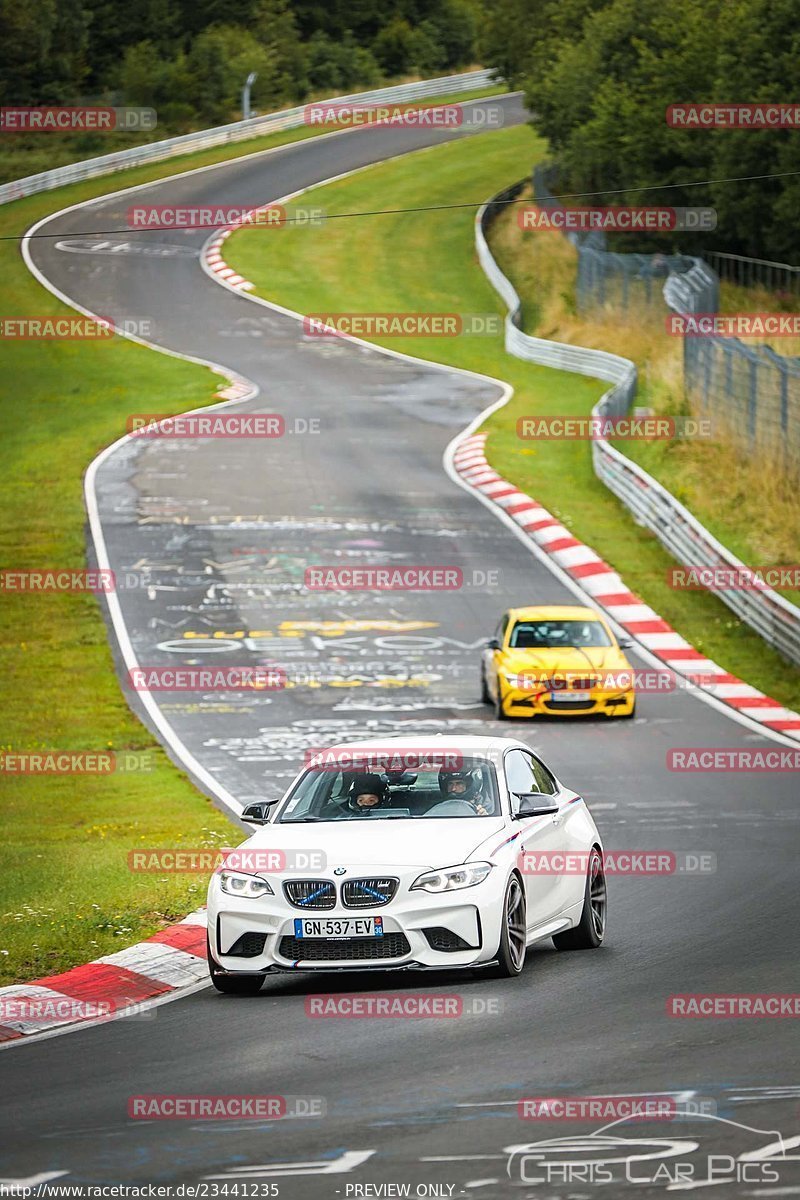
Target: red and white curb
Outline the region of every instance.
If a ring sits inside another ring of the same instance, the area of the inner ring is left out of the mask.
[[[800,715],[746,683],[700,653],[626,586],[620,576],[589,547],[577,539],[553,515],[491,468],[485,457],[486,433],[467,436],[458,445],[453,456],[453,466],[462,480],[502,510],[620,626],[676,674],[691,679],[699,675],[712,677],[702,688],[718,700],[754,721],[786,736],[800,740]]]
[[[204,261],[208,269],[229,285],[239,290],[246,291],[253,289],[254,284],[230,268],[223,258],[222,251],[225,240],[247,219],[244,219],[221,231],[208,241],[201,252]],[[253,212],[263,211],[271,206],[267,205]]]
[[[194,990],[208,979],[206,940],[206,910],[198,910],[179,922],[130,947],[67,971],[26,983],[0,988],[0,1043],[12,1043],[33,1036],[137,1014],[143,1006],[152,1007],[152,1002],[185,990]]]

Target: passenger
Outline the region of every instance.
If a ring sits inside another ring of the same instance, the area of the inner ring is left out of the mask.
[[[365,774],[355,781],[345,805],[347,811],[361,815],[366,815],[371,811],[382,806],[387,798],[387,784],[383,778],[375,774]]]

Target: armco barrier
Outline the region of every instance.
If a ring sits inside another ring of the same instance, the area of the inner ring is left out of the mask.
[[[477,212],[475,224],[476,252],[483,271],[509,308],[505,323],[505,347],[508,352],[524,360],[605,380],[614,384],[591,411],[596,417],[623,416],[629,411],[636,394],[636,368],[634,362],[615,354],[541,339],[524,333],[520,328],[521,301],[512,283],[501,271],[488,246],[486,231],[503,204],[518,197],[528,180],[523,180],[499,193]],[[664,486],[600,437],[592,442],[593,466],[598,477],[628,507],[637,522],[651,530],[674,557],[685,566],[746,569],[744,564],[722,545]],[[719,598],[771,645],[792,662],[800,664],[800,610],[771,589],[744,591],[719,591]]]
[[[0,204],[5,203],[30,195],[119,170],[132,168],[179,155],[302,126],[308,102],[295,107],[218,127],[143,145],[74,163],[0,185]],[[314,102],[332,105],[343,105],[357,102],[364,105],[392,102],[401,103],[469,91],[492,85],[496,80],[495,71],[486,69],[341,96]]]

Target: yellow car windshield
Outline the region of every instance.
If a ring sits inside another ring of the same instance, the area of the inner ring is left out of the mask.
[[[612,645],[611,639],[601,622],[594,620],[566,620],[555,620],[520,621],[514,627],[511,633],[509,646],[514,649],[574,647],[608,647]]]

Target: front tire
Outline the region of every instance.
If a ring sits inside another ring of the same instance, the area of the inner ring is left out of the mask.
[[[520,976],[524,965],[526,952],[526,904],[523,886],[517,875],[512,875],[508,882],[504,899],[501,937],[498,952],[498,961],[491,973],[496,977],[508,978]]]
[[[598,948],[604,940],[606,924],[607,896],[606,882],[601,852],[595,846],[591,852],[588,866],[583,908],[580,921],[573,929],[554,935],[552,940],[558,950],[578,950]]]
[[[232,975],[224,973],[212,955],[208,938],[207,940],[207,954],[210,978],[215,989],[223,994],[244,995],[255,995],[260,991],[265,978],[260,975]]]
[[[488,691],[486,680],[485,670],[482,666],[481,671],[481,701],[485,704],[490,704],[492,703],[490,695]]]
[[[494,702],[494,716],[497,721],[505,721],[509,719],[508,715],[505,710],[503,704],[501,683],[498,675],[496,686],[496,699]]]

